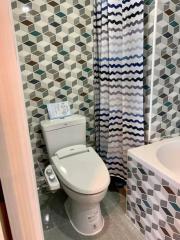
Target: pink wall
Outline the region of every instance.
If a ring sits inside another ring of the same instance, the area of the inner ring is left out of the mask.
[[[0,175],[7,208],[12,232],[14,240],[44,240],[43,235],[40,216],[40,212],[38,198],[36,188],[35,176],[32,156],[27,123],[23,94],[21,77],[16,52],[16,46],[13,33],[12,19],[10,7],[10,0],[1,0],[0,13],[0,27],[1,31],[0,38],[0,154],[1,152],[0,161]]]

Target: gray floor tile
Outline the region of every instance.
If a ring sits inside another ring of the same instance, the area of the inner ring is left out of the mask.
[[[64,240],[59,237],[59,234],[61,234],[61,231],[60,231],[56,228],[52,228],[51,230],[45,231],[44,232],[44,239],[47,240]]]
[[[103,229],[100,233],[95,236],[91,237],[86,237],[79,234],[74,230],[69,221],[66,215],[64,208],[64,203],[67,197],[63,191],[59,191],[54,194],[47,194],[40,197],[41,212],[43,220],[43,224],[44,230],[45,240],[139,240],[143,239],[141,234],[135,227],[125,213],[126,205],[126,201],[125,197],[117,192],[112,192],[108,191],[106,196],[101,204],[102,213],[104,217],[105,221],[105,225]],[[45,220],[45,216],[48,218],[45,214],[49,214],[49,220],[48,224]]]
[[[40,200],[41,210],[42,221],[44,229],[58,227],[63,225],[69,222],[69,221],[64,208],[64,203],[67,197],[65,193],[63,191],[59,191],[53,194],[52,193],[44,194],[44,196],[40,196]],[[48,218],[49,215],[49,223],[47,223],[46,218]]]
[[[61,228],[61,233],[59,235],[60,238],[58,239],[65,240],[80,240],[82,239],[80,234],[77,233],[71,225],[72,224],[68,223],[64,225]]]

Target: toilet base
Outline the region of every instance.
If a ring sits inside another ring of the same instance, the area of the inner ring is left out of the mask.
[[[100,205],[99,203],[87,204],[82,203],[75,201],[68,197],[68,198],[65,203],[65,209],[69,219],[74,229],[79,233],[85,236],[92,236],[97,234],[103,229],[104,225],[104,221],[103,217],[101,213]]]

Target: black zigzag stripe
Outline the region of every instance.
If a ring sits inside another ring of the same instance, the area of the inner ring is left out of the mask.
[[[126,74],[131,74],[129,73],[135,74],[135,73],[139,74],[143,74],[143,70],[138,70],[132,71],[134,70],[124,71],[120,72],[122,71],[115,71],[111,70],[107,71],[103,70],[104,71],[97,71],[95,70],[94,72],[100,74],[98,73],[102,74],[109,75],[121,74],[119,75]]]
[[[144,10],[140,10],[142,11],[138,11],[135,13],[131,13],[131,15],[129,15],[124,18],[123,17],[123,21],[126,21],[128,18],[130,21],[131,18],[135,18],[135,17],[144,13]]]
[[[128,7],[129,6],[123,7],[122,8],[123,12],[127,11],[131,11],[129,10],[136,8],[134,7],[138,7],[143,6],[144,1],[142,0],[140,2],[136,2]],[[123,4],[123,6],[124,6],[124,5]]]
[[[141,81],[144,79],[139,77],[135,78],[127,78],[119,79],[121,78],[115,79],[110,79],[106,77],[104,77],[97,75],[99,76],[95,76],[95,80],[96,79],[99,81],[97,82],[102,81],[108,81],[106,82],[113,81],[118,82],[119,81],[123,81],[121,82],[125,81],[132,82],[130,81],[138,82],[136,81]]]

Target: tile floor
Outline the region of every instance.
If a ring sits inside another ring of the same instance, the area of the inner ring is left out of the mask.
[[[79,234],[74,230],[69,222],[64,209],[64,203],[66,196],[63,191],[59,191],[53,194],[49,193],[40,195],[40,201],[43,224],[45,240],[107,240],[143,240],[142,236],[135,227],[126,215],[125,210],[126,204],[125,197],[118,192],[113,191],[109,191],[104,199],[101,204],[102,213],[104,217],[105,221],[105,225],[103,231],[97,235],[92,237],[85,237]]]

